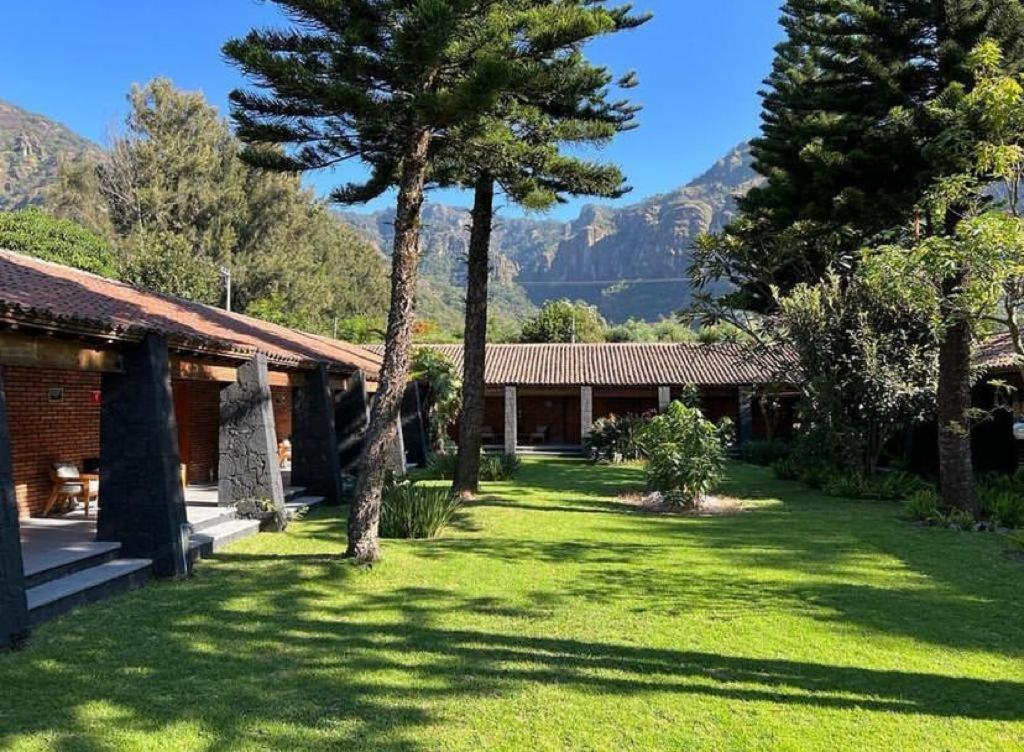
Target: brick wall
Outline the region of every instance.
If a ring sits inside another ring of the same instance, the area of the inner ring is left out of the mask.
[[[41,513],[49,496],[52,486],[49,475],[50,464],[57,460],[73,461],[80,465],[84,460],[99,457],[99,429],[100,405],[92,402],[91,395],[102,388],[100,374],[11,366],[2,366],[8,410],[8,418],[11,434],[14,476],[19,513],[24,516]],[[60,402],[50,402],[49,391],[56,387],[63,388],[63,396]]]
[[[291,437],[292,433],[292,389],[288,387],[271,387],[273,403],[273,408],[277,438],[278,442]]]
[[[219,461],[219,426],[220,392],[221,384],[216,382],[191,381],[186,386],[189,392],[188,405],[189,413],[188,428],[189,432],[188,445],[188,457],[182,459],[188,466],[187,482],[191,484],[203,484],[216,481]]]

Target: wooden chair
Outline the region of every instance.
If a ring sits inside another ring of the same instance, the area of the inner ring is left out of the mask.
[[[82,482],[81,475],[77,466],[70,462],[59,461],[52,464],[50,470],[50,477],[53,484],[52,490],[42,514],[47,517],[60,502],[62,511],[67,507],[71,507],[76,499],[80,498],[87,488],[87,484]]]
[[[90,505],[91,501],[95,500],[98,507],[99,503],[99,475],[95,473],[81,473],[80,478],[84,487],[82,494],[80,496],[84,506],[84,514],[88,519]]]

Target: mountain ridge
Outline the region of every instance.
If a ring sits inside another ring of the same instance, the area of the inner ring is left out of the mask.
[[[723,228],[735,215],[735,198],[761,181],[752,168],[748,142],[735,147],[696,178],[679,188],[621,207],[586,203],[575,220],[567,222],[527,218],[498,218],[492,242],[492,279],[497,288],[505,290],[505,297],[515,297],[514,290],[517,286],[534,306],[548,299],[567,297],[594,303],[610,321],[619,322],[631,317],[652,319],[673,313],[687,304],[691,294],[685,280],[697,236]],[[463,260],[468,250],[469,209],[429,203],[424,206],[422,242],[423,250],[422,272],[425,276],[457,286],[464,282]],[[383,251],[390,248],[394,210],[388,209],[371,213],[340,211],[339,215]]]

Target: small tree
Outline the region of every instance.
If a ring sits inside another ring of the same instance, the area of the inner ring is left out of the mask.
[[[596,307],[581,301],[574,302],[567,299],[546,302],[538,314],[523,325],[521,341],[527,343],[584,343],[604,341],[607,324]]]
[[[661,493],[665,501],[671,505],[689,508],[700,505],[723,476],[726,458],[722,429],[704,417],[699,408],[686,406],[680,402],[672,402],[665,413],[654,418],[641,432],[639,441],[647,461],[646,474],[649,486]]]
[[[410,375],[412,379],[422,380],[427,386],[426,399],[430,425],[430,441],[434,451],[444,452],[448,429],[458,418],[461,406],[461,375],[453,362],[442,353],[432,348],[420,348],[414,352],[411,360]]]

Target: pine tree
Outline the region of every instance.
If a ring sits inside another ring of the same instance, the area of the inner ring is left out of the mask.
[[[691,274],[698,288],[724,278],[736,287],[719,305],[764,311],[773,307],[773,285],[784,292],[798,283],[818,281],[829,268],[841,270],[855,264],[858,250],[867,242],[885,238],[911,220],[921,196],[945,168],[921,151],[929,135],[892,118],[894,109],[918,109],[953,82],[967,83],[971,78],[965,62],[969,51],[985,36],[999,40],[1013,69],[1024,61],[1024,11],[1017,0],[787,0],[781,20],[787,35],[777,48],[772,71],[764,85],[762,135],[753,142],[754,167],[767,181],[739,200],[740,217],[718,237],[702,242]]]
[[[439,161],[456,177],[456,181],[474,190],[467,270],[462,407],[454,488],[459,493],[476,493],[479,482],[481,434],[485,405],[485,366],[490,238],[494,220],[494,202],[496,185],[512,201],[531,210],[543,210],[571,195],[618,197],[628,191],[621,171],[613,165],[598,164],[562,154],[561,145],[606,144],[618,133],[633,127],[637,108],[625,101],[608,100],[613,77],[604,69],[591,65],[579,51],[583,44],[597,35],[635,28],[650,19],[648,15],[631,15],[628,6],[608,10],[585,3],[548,8],[531,26],[542,31],[551,28],[550,14],[588,14],[594,22],[577,24],[576,38],[562,38],[563,48],[556,52],[533,44],[531,54],[536,57],[534,72],[517,91],[506,96],[494,116]],[[631,74],[616,82],[620,88],[631,88],[636,82]]]
[[[380,0],[371,3],[348,0],[274,0],[295,20],[292,29],[251,31],[245,38],[227,43],[225,52],[263,91],[235,91],[232,95],[232,114],[242,138],[254,145],[247,158],[264,167],[292,171],[320,169],[358,158],[371,170],[365,183],[341,186],[330,194],[339,203],[362,202],[397,187],[390,307],[383,364],[366,437],[361,471],[350,516],[348,554],[360,561],[372,561],[379,557],[378,527],[382,485],[408,373],[415,302],[421,208],[432,165],[432,149],[494,112],[500,100],[531,76],[530,43],[558,50],[577,30],[570,25],[553,24],[542,34],[525,37],[537,10],[562,4],[546,0]],[[286,146],[284,152],[260,148],[268,144]]]

